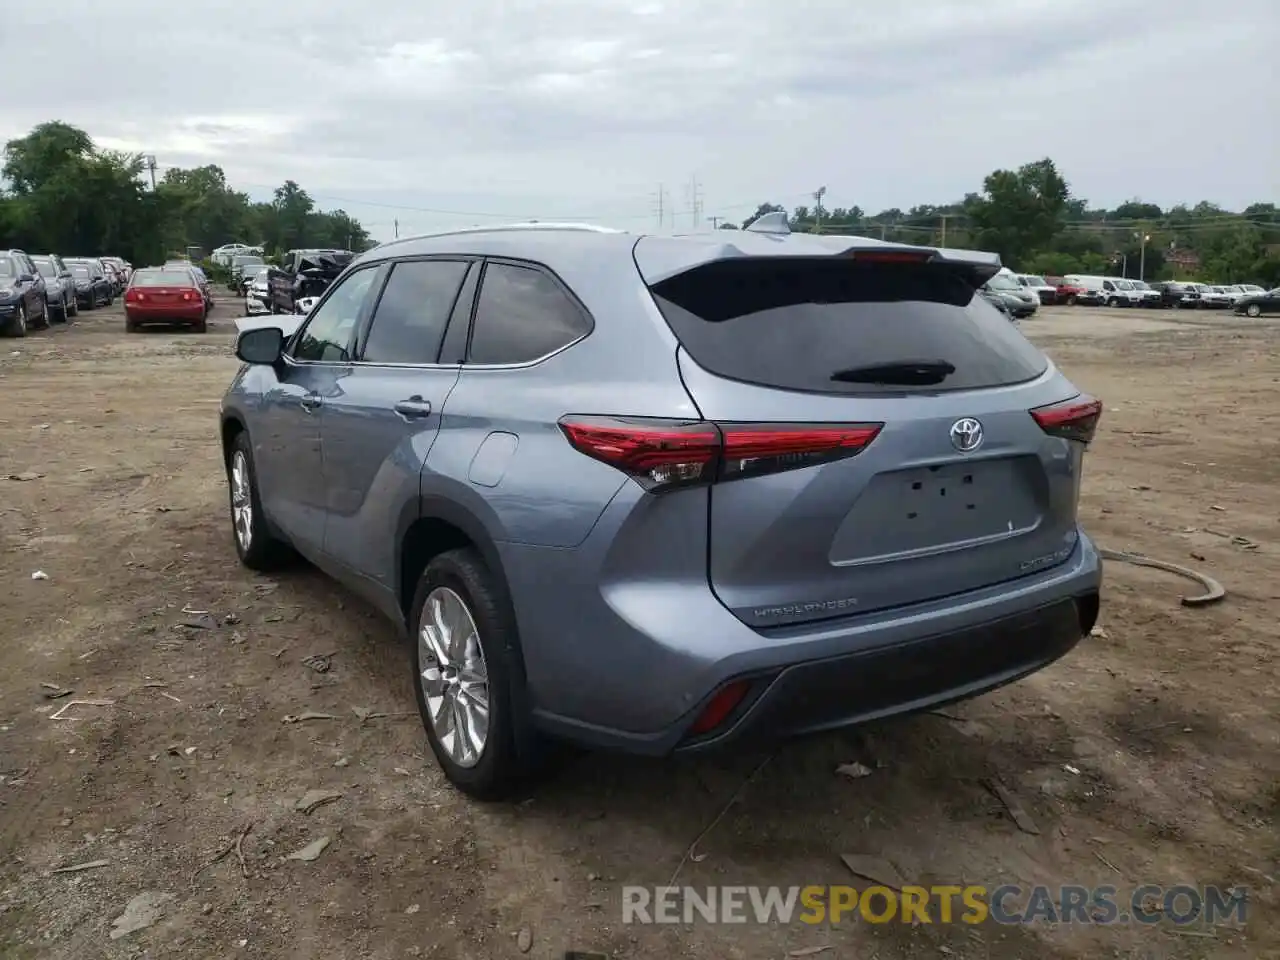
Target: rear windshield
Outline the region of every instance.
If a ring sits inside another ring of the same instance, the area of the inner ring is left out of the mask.
[[[33,261],[39,273],[44,277],[50,277],[55,278],[59,275],[57,269],[50,260],[33,258]]]
[[[836,394],[932,392],[985,388],[1027,381],[1043,374],[1048,362],[1000,312],[975,292],[971,283],[945,266],[920,264],[880,263],[783,258],[763,259],[722,260],[668,279],[651,288],[655,301],[682,345],[699,365],[721,377],[788,390]],[[945,371],[927,385],[904,388],[903,382],[867,382],[866,369],[925,363]]]
[[[72,264],[68,266],[74,277],[88,278],[90,275],[89,267],[81,264]]]
[[[169,271],[143,271],[135,273],[132,279],[132,286],[181,286],[190,287],[194,283],[192,275],[185,271]]]
[[[7,257],[0,257],[0,276],[17,276],[16,266],[13,260]]]

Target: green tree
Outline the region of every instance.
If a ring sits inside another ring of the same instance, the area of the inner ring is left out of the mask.
[[[1013,264],[1037,251],[1049,248],[1060,229],[1064,211],[1070,196],[1069,187],[1051,159],[1046,158],[1023,166],[1016,171],[996,170],[984,179],[984,194],[970,201],[965,212],[974,227],[975,239],[980,247],[998,252],[1004,261]]]

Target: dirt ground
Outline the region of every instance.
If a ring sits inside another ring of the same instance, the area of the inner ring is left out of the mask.
[[[1280,685],[1280,326],[1222,316],[1054,309],[1023,325],[1081,387],[1102,396],[1108,408],[1087,465],[1082,521],[1101,544],[1204,569],[1228,588],[1226,602],[1200,610],[1178,604],[1195,586],[1160,572],[1109,563],[1099,632],[1054,667],[1002,691],[944,711],[792,745],[774,754],[673,763],[584,755],[520,804],[480,806],[451,791],[433,764],[415,711],[407,651],[374,613],[308,568],[269,580],[240,568],[233,552],[216,437],[217,401],[231,375],[234,304],[220,304],[208,334],[126,333],[118,306],[0,348],[0,559],[0,958],[563,958],[570,949],[613,958],[1040,958],[1280,956]],[[887,857],[910,882],[1116,885],[1187,883],[1249,889],[1244,928],[946,925],[623,925],[621,885],[718,884],[860,884],[839,859],[846,852]],[[164,895],[155,924],[112,940],[112,921],[142,891]],[[1022,833],[982,781],[997,776],[1021,801],[1040,834]],[[315,787],[342,794],[307,816],[293,804]],[[323,836],[331,843],[312,863],[285,857]],[[857,760],[875,769],[862,780],[834,775],[835,765]],[[112,702],[69,707],[65,721],[51,715],[74,699]],[[332,658],[322,673],[301,662],[314,654]],[[95,860],[106,864],[74,873],[55,870]],[[283,721],[311,711],[332,719]]]

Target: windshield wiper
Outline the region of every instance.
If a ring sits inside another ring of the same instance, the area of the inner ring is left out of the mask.
[[[903,360],[860,366],[838,371],[832,374],[830,379],[837,382],[894,385],[932,385],[941,383],[957,370],[954,365],[944,360]]]

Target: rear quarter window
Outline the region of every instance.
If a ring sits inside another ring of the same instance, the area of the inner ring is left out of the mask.
[[[845,259],[746,258],[713,262],[651,286],[655,302],[683,347],[699,365],[719,376],[775,388],[815,393],[852,394],[955,391],[987,388],[1028,381],[1046,371],[1047,359],[958,272],[942,265],[899,263],[858,263]],[[955,369],[927,387],[905,387],[900,383],[844,382],[838,375],[851,369],[903,363],[938,363]]]
[[[476,306],[468,356],[469,364],[498,365],[529,363],[548,356],[590,333],[592,326],[590,318],[547,272],[533,267],[501,262],[490,262],[485,265]]]

